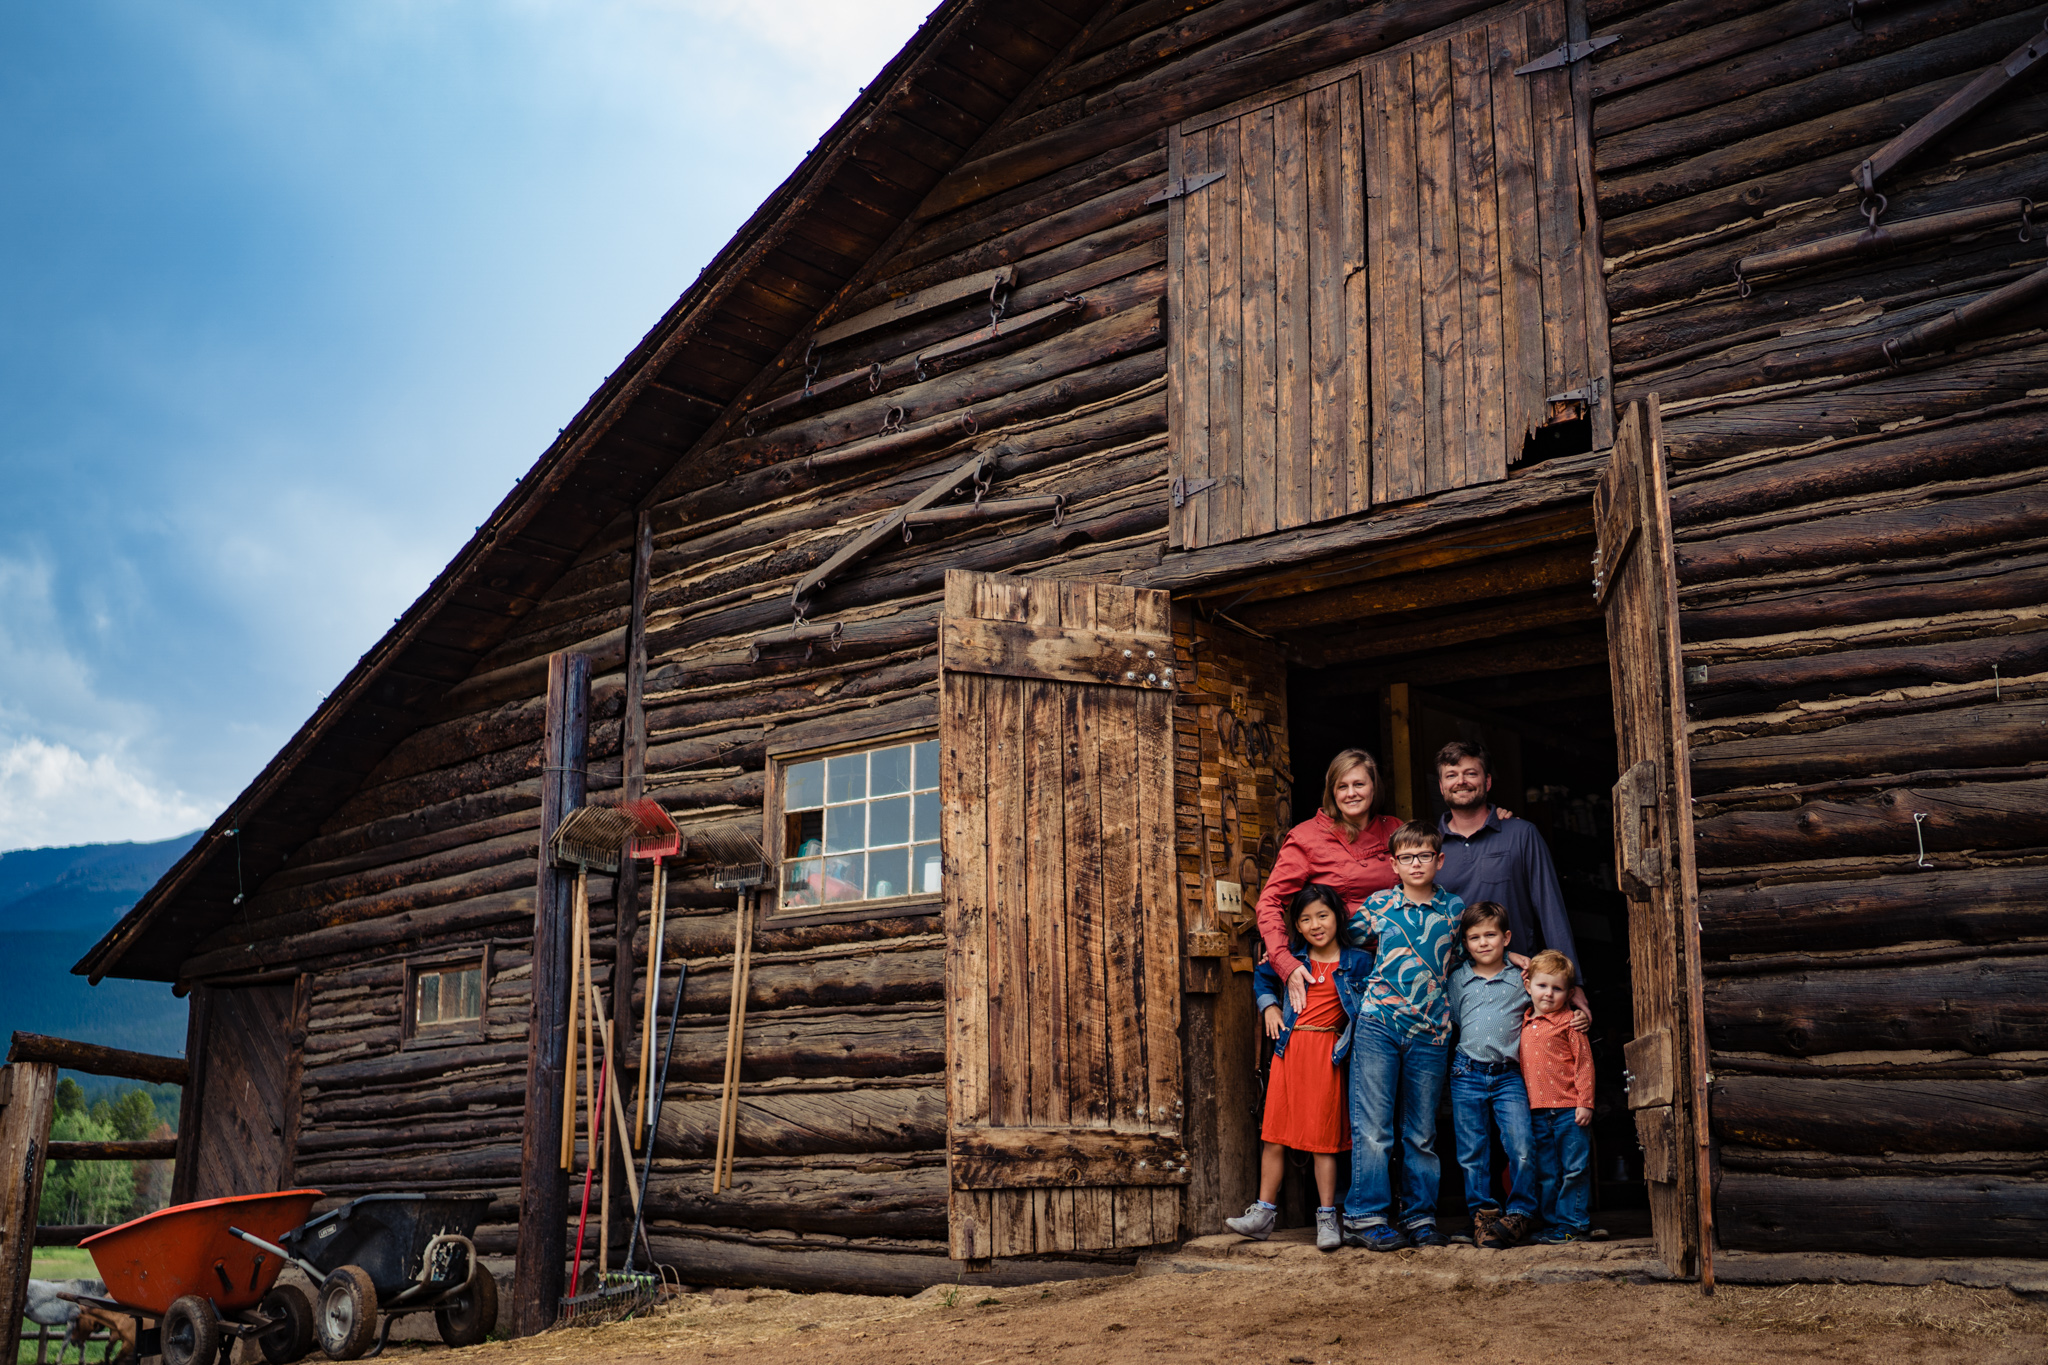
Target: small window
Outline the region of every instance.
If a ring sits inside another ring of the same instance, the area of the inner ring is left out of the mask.
[[[462,958],[407,964],[404,1009],[406,1042],[416,1045],[447,1041],[470,1041],[482,1036],[487,1000],[488,954],[475,954]]]
[[[939,895],[941,874],[938,741],[900,741],[856,751],[783,759],[779,764],[780,821],[776,831],[778,910],[782,913],[862,912],[870,903]]]

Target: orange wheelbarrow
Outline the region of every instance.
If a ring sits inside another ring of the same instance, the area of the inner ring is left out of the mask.
[[[128,1314],[157,1325],[138,1332],[137,1356],[161,1354],[165,1365],[224,1365],[235,1340],[252,1336],[270,1365],[288,1365],[308,1355],[314,1343],[314,1313],[306,1295],[296,1287],[276,1284],[286,1258],[247,1240],[250,1234],[272,1244],[305,1221],[321,1191],[305,1189],[213,1199],[170,1207],[96,1234],[80,1244],[90,1252],[107,1290],[106,1296],[65,1295],[79,1303]]]

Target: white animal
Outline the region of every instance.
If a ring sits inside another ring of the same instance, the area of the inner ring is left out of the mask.
[[[57,1280],[30,1279],[28,1283],[26,1317],[40,1325],[48,1327],[68,1326],[76,1320],[82,1305],[59,1296],[64,1293],[104,1296],[106,1292],[105,1284],[97,1279],[79,1279]]]

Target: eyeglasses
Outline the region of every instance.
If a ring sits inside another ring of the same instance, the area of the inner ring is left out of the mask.
[[[1393,855],[1392,861],[1405,865],[1415,866],[1429,863],[1435,860],[1438,855],[1434,853],[1410,853]]]

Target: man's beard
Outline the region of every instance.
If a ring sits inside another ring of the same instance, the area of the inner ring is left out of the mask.
[[[1482,808],[1488,804],[1488,793],[1483,789],[1475,789],[1446,797],[1447,804],[1452,811],[1464,812]]]

